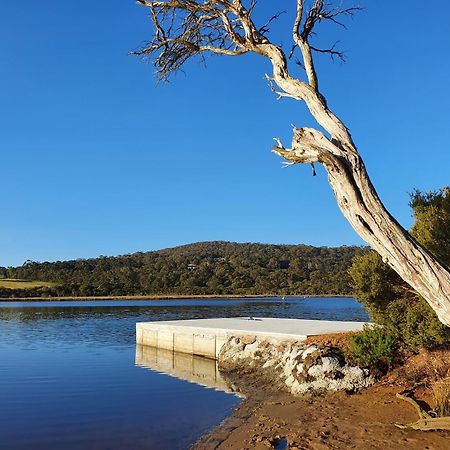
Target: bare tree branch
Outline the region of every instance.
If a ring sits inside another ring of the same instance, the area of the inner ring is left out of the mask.
[[[236,56],[246,53],[248,49],[243,46],[245,31],[241,22],[231,23],[231,17],[236,18],[236,7],[240,8],[240,2],[223,0],[201,2],[192,0],[173,0],[159,1],[137,0],[142,4],[150,9],[151,17],[155,31],[152,40],[141,49],[130,53],[137,55],[152,57],[159,77],[165,79],[173,72],[179,69],[190,58],[203,52],[210,52],[223,55]]]
[[[312,88],[316,91],[318,91],[318,79],[314,65],[310,47],[308,43],[308,34],[305,35],[304,30],[300,33],[300,28],[303,17],[303,0],[297,0],[297,11],[296,16],[294,21],[293,32],[293,39],[295,44],[300,48],[303,58],[303,65],[306,72],[309,83]],[[290,51],[292,56],[295,47]],[[304,26],[306,26],[306,22]]]
[[[307,39],[317,24],[323,21],[330,21],[343,27],[346,28],[344,24],[337,19],[339,16],[351,16],[356,12],[361,11],[362,7],[358,6],[354,6],[346,8],[338,7],[333,7],[332,2],[324,0],[315,0],[308,13],[305,19],[302,32],[301,33],[303,38]]]
[[[335,44],[330,48],[321,49],[311,45],[309,40],[317,24],[323,21],[330,21],[344,27],[346,26],[336,18],[342,16],[351,16],[356,12],[363,8],[356,6],[345,8],[333,8],[331,3],[324,0],[315,0],[308,12],[304,15],[304,0],[297,0],[297,8],[293,26],[293,36],[294,44],[289,55],[289,59],[293,56],[295,49],[299,48],[303,57],[303,66],[307,75],[309,84],[318,92],[318,79],[311,51],[329,54],[332,58],[336,57],[345,62],[345,56],[343,52],[336,50]]]
[[[337,44],[336,42],[331,48],[327,49],[321,49],[310,45],[310,49],[315,52],[329,54],[333,60],[336,57],[342,61],[344,63],[346,59],[345,54],[343,51],[336,50],[335,47]]]
[[[258,32],[262,35],[264,35],[269,32],[269,25],[274,21],[278,19],[281,15],[286,13],[286,11],[281,11],[272,16],[263,26],[258,29]]]
[[[269,85],[269,87],[273,93],[277,94],[277,100],[279,100],[282,98],[286,97],[293,98],[297,100],[302,100],[299,98],[284,92],[275,89],[274,82],[274,78],[269,76],[270,75],[265,74],[265,78]]]

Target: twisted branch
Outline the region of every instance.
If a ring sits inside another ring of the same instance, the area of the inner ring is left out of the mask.
[[[246,53],[250,50],[243,45],[245,32],[242,22],[236,21],[237,2],[221,1],[222,0],[200,2],[192,0],[178,0],[156,1],[138,0],[139,3],[149,8],[154,28],[154,33],[151,41],[146,43],[142,49],[131,52],[131,54],[152,57],[158,76],[162,79],[167,79],[170,74],[180,69],[187,60],[196,55],[206,52],[231,56],[238,56]]]
[[[443,430],[450,430],[450,417],[432,417],[429,413],[422,409],[420,405],[413,398],[408,395],[404,395],[401,393],[397,393],[396,397],[409,403],[415,408],[419,416],[419,420],[415,422],[405,425],[397,423],[396,422],[395,426],[401,429],[405,429],[409,428],[422,431]]]

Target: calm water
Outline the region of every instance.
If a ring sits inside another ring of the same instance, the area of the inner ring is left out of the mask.
[[[329,298],[325,299],[299,299],[217,300],[116,301],[0,303],[0,449],[54,450],[69,449],[185,449],[207,431],[222,421],[240,401],[238,397],[190,383],[140,367],[135,365],[135,322],[142,321],[239,316],[253,316],[307,318],[334,320],[367,320],[367,314],[354,300],[346,298]]]

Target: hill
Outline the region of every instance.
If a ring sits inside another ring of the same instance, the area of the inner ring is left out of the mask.
[[[27,296],[95,296],[175,294],[217,294],[254,295],[258,294],[293,295],[350,294],[350,279],[347,272],[355,255],[366,251],[360,247],[316,247],[304,245],[279,245],[248,243],[219,242],[196,243],[163,250],[112,257],[40,263],[28,261],[22,266],[13,268],[0,268],[0,278],[35,280],[55,284],[22,290],[0,287],[0,297]]]

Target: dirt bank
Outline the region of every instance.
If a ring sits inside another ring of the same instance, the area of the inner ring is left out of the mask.
[[[350,395],[342,392],[311,398],[295,398],[287,394],[277,393],[258,398],[251,397],[238,407],[234,415],[206,437],[194,448],[203,450],[218,449],[261,449],[276,448],[277,439],[286,438],[289,450],[300,449],[320,450],[325,449],[377,449],[390,450],[413,449],[448,450],[450,446],[450,433],[441,431],[425,432],[399,429],[393,423],[410,423],[417,420],[417,415],[411,406],[395,397],[400,388],[386,385],[377,385],[359,394]]]

